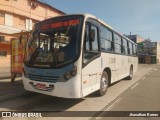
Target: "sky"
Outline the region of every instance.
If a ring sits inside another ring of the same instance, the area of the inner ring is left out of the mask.
[[[160,42],[160,0],[41,0],[60,10],[68,14],[81,13],[89,13],[99,18],[105,22],[106,23],[113,27],[113,29],[123,34],[129,35],[131,31],[131,34],[136,34],[146,39],[150,38],[151,41],[156,41]]]

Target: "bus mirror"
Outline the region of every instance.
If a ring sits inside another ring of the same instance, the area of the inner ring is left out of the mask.
[[[91,29],[90,35],[91,41],[94,41],[95,39],[95,29]]]

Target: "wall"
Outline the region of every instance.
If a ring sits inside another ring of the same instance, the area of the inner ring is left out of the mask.
[[[1,0],[0,5],[0,9],[1,11],[5,11],[9,13],[15,14],[26,17],[27,18],[29,18],[41,21],[42,20],[46,19],[44,18],[49,18],[55,16],[64,14],[64,13],[58,10],[52,8],[46,5],[39,2],[36,2],[36,0],[16,0],[18,1],[10,0]],[[38,6],[36,7],[31,7],[30,4],[31,2],[29,1],[34,1],[34,3]]]
[[[46,4],[44,4],[36,0],[0,0],[0,36],[4,36],[5,41],[7,41],[9,42],[12,37],[13,39],[13,36],[11,34],[15,33],[20,32],[23,30],[31,30],[34,24],[45,19],[56,16],[63,15],[64,13]],[[6,50],[1,44],[1,49],[8,51],[8,46]],[[34,6],[30,4],[33,3],[34,3],[35,7],[32,7]]]
[[[157,43],[157,62],[160,63],[160,43]]]
[[[4,26],[5,20],[5,16],[4,12],[0,12],[0,24],[3,24]]]
[[[145,39],[137,35],[136,38],[136,43],[139,43],[145,40]]]
[[[9,53],[10,55],[10,49],[11,47],[9,41],[8,43],[4,43],[0,42],[0,51],[6,51],[8,55]]]
[[[15,15],[13,15],[13,27],[24,30],[26,29],[26,18],[21,16]]]
[[[127,37],[133,41],[133,42],[138,43],[139,43],[145,40],[145,39],[138,35],[126,35],[126,37]]]

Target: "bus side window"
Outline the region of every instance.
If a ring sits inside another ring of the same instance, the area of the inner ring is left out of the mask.
[[[123,53],[127,55],[128,55],[128,51],[127,40],[123,38],[122,40],[123,42]]]
[[[131,42],[127,42],[129,43],[129,51],[130,55],[133,55],[133,47],[132,49],[133,46]]]
[[[134,45],[133,46],[134,55],[137,56],[137,47],[138,46]]]
[[[89,51],[90,50],[89,46],[90,48],[89,43],[89,25],[86,25],[85,35],[84,42],[84,50],[88,50]]]
[[[93,59],[99,54],[98,39],[98,28],[96,26],[89,24],[87,24],[86,27],[84,41],[83,56],[83,62],[84,64]]]
[[[90,34],[90,38],[92,51],[97,51],[98,53],[98,32],[96,27],[91,25]]]
[[[113,45],[114,47],[113,43],[113,39],[112,36],[113,38],[112,31],[105,27],[106,26],[101,25],[101,37],[100,35],[101,39],[101,50],[105,52],[109,52],[108,51],[110,52],[114,50]]]
[[[116,53],[122,53],[122,46],[121,48],[122,45],[121,38],[118,34],[114,33],[113,36],[114,34],[114,48]]]

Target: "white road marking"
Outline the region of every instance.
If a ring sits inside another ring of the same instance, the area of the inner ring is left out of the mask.
[[[132,90],[140,83],[136,83],[135,85],[131,87],[131,91]]]
[[[103,117],[100,117],[103,113],[114,107],[121,99],[122,98],[119,98],[108,107],[97,117],[95,118],[97,119],[101,119]]]
[[[147,77],[143,77],[142,80],[146,78]]]

